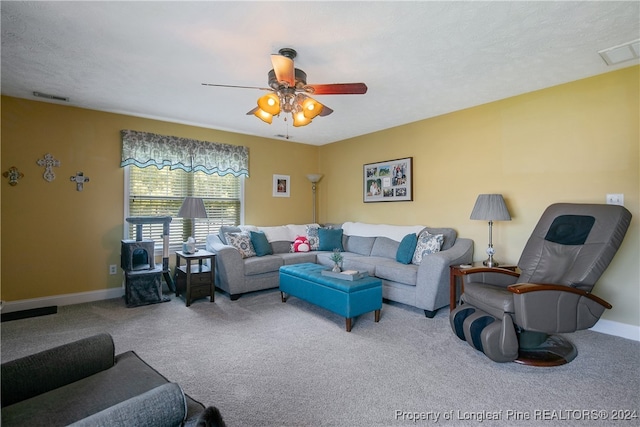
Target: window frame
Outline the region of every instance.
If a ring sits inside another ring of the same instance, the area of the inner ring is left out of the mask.
[[[134,165],[128,165],[123,167],[124,171],[124,195],[123,218],[123,227],[122,232],[123,240],[130,239],[129,232],[130,225],[125,219],[129,217],[130,207],[130,167],[138,167]],[[244,224],[245,212],[245,176],[243,175],[237,177],[240,181],[239,196],[240,200],[239,225]],[[164,243],[162,239],[154,239],[154,255],[158,256],[163,254],[163,245]],[[178,250],[182,249],[175,244],[173,248],[170,244],[169,252],[174,252]],[[202,241],[203,242],[196,242],[199,248],[203,248],[206,242]]]

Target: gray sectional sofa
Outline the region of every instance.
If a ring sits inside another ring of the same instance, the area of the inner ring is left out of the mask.
[[[422,309],[427,317],[433,317],[438,309],[449,305],[449,265],[472,263],[473,251],[473,240],[457,237],[457,233],[452,228],[432,228],[419,225],[407,226],[346,222],[342,224],[331,224],[329,228],[342,230],[343,268],[364,271],[383,280],[383,298]],[[233,301],[245,293],[279,287],[279,266],[309,262],[333,267],[330,257],[333,252],[326,247],[306,252],[292,252],[291,247],[295,237],[308,235],[312,246],[318,245],[313,229],[319,228],[319,224],[271,226],[269,227],[244,226],[221,228],[220,233],[208,235],[206,242],[206,249],[216,254],[216,287],[227,293]],[[398,250],[404,237],[410,234],[420,235],[423,231],[442,236],[440,251],[423,257],[419,264],[397,262]],[[244,257],[239,249],[228,242],[225,233],[252,233],[264,233],[270,247],[261,254]]]

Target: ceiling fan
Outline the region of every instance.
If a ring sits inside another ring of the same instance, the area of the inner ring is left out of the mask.
[[[254,115],[267,123],[271,124],[273,116],[279,116],[281,112],[291,114],[293,119],[293,126],[304,126],[308,124],[317,116],[327,116],[334,111],[314,99],[309,95],[327,95],[364,94],[368,91],[365,83],[358,83],[307,84],[307,76],[305,72],[294,67],[294,59],[298,54],[293,48],[281,48],[278,54],[271,54],[271,60],[274,68],[268,72],[268,88],[260,87],[239,86],[203,83],[201,85],[220,87],[241,88],[265,90],[271,92],[259,98],[257,102],[258,106],[247,113],[247,115]]]

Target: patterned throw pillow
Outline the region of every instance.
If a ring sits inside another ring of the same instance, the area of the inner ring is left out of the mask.
[[[444,239],[443,234],[438,234],[434,235],[430,234],[426,231],[422,231],[418,237],[416,248],[411,262],[414,264],[419,265],[422,261],[424,257],[435,253],[439,252],[442,246]]]
[[[238,250],[242,256],[242,258],[247,258],[251,257],[256,256],[256,253],[251,242],[251,237],[249,231],[242,231],[244,232],[225,233],[226,240],[228,241],[228,244],[232,246]]]
[[[306,228],[306,235],[309,242],[310,250],[313,251],[317,251],[319,247],[319,242],[318,229],[319,227],[311,225],[307,225]]]

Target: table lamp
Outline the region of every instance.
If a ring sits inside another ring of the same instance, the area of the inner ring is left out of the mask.
[[[489,258],[482,263],[488,267],[497,267],[499,264],[493,258],[495,251],[492,242],[492,231],[493,221],[510,221],[511,218],[503,198],[502,194],[480,194],[477,199],[475,205],[471,214],[470,219],[475,220],[484,220],[488,221],[489,227],[489,243],[486,252]]]
[[[199,218],[207,218],[206,210],[202,198],[192,197],[186,197],[179,211],[178,216],[179,217],[191,220],[191,236],[195,241],[195,223],[192,219]]]

